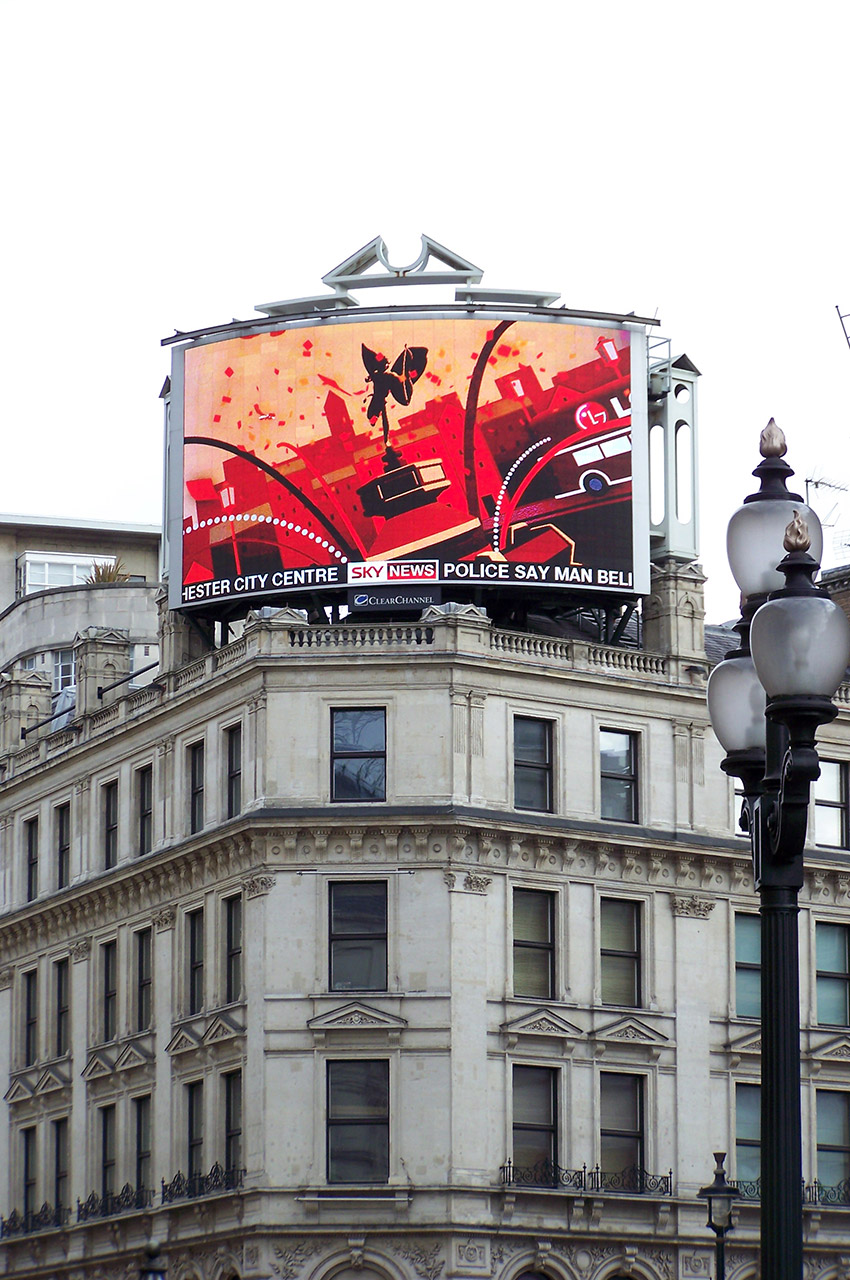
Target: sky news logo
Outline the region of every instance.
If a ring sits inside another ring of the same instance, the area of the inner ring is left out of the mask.
[[[365,584],[415,582],[436,582],[439,576],[439,562],[435,560],[407,560],[403,561],[351,562],[348,567],[348,583],[361,583]]]

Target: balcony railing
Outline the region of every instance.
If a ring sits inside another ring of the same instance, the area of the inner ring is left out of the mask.
[[[55,1208],[46,1202],[38,1210],[22,1213],[14,1209],[8,1218],[0,1218],[0,1238],[8,1238],[16,1235],[27,1234],[67,1226],[70,1210],[61,1206]]]
[[[730,1182],[729,1185],[735,1188],[737,1191],[739,1199],[749,1201],[759,1201],[761,1197],[761,1178],[751,1180],[739,1180]]]
[[[128,1182],[117,1192],[107,1192],[102,1195],[92,1192],[84,1202],[77,1201],[77,1222],[82,1223],[139,1209],[145,1209],[152,1206],[155,1194],[153,1190],[145,1188],[134,1189]]]
[[[564,1188],[575,1191],[593,1193],[604,1192],[627,1194],[672,1195],[672,1170],[666,1175],[655,1175],[635,1165],[618,1172],[602,1171],[598,1165],[588,1171],[586,1164],[579,1169],[567,1169],[548,1161],[542,1161],[532,1166],[522,1167],[516,1166],[509,1160],[500,1170],[502,1185],[557,1189]]]
[[[850,1180],[845,1180],[835,1185],[825,1185],[816,1180],[804,1187],[804,1203],[831,1206],[850,1206]]]
[[[165,1205],[181,1199],[196,1198],[220,1192],[238,1190],[242,1188],[246,1169],[226,1169],[217,1161],[207,1174],[200,1173],[187,1176],[180,1171],[168,1182],[162,1181],[161,1203]]]

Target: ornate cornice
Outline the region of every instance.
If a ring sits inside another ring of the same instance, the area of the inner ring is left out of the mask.
[[[670,898],[671,909],[674,915],[678,916],[700,918],[706,919],[716,905],[714,900],[700,897],[696,894],[688,895],[673,894]]]

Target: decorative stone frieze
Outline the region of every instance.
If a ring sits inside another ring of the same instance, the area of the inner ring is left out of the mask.
[[[83,938],[79,938],[72,942],[70,948],[70,954],[73,962],[77,963],[88,959],[91,952],[91,939],[87,937]]]
[[[706,919],[714,909],[715,903],[712,899],[702,898],[695,894],[687,895],[670,895],[670,901],[672,913],[677,916],[699,918]]]
[[[429,1249],[426,1243],[414,1240],[406,1240],[393,1245],[393,1250],[396,1255],[410,1262],[417,1274],[423,1280],[438,1280],[445,1267],[445,1261],[441,1256],[441,1245],[435,1244]]]
[[[12,985],[14,973],[13,968],[5,967],[0,970],[0,991],[9,989]]]
[[[176,911],[174,907],[170,906],[166,906],[161,908],[153,914],[152,919],[155,926],[158,932],[163,932],[173,928],[176,917]]]
[[[287,1240],[286,1245],[273,1245],[273,1255],[276,1260],[270,1262],[271,1271],[282,1280],[292,1280],[303,1271],[307,1262],[325,1248],[324,1241],[314,1238],[295,1241]]]
[[[247,898],[255,898],[269,893],[273,889],[275,882],[274,876],[256,874],[249,877],[244,881],[245,892]]]

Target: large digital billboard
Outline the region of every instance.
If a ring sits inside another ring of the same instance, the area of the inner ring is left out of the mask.
[[[623,597],[646,591],[646,445],[643,329],[516,315],[469,313],[334,318],[229,336],[209,335],[176,351],[173,384],[177,402],[172,452],[182,456],[179,578],[172,549],[172,607],[207,609],[242,597],[287,596],[364,586],[430,584],[600,592]],[[636,397],[630,380],[633,353],[640,359]]]

